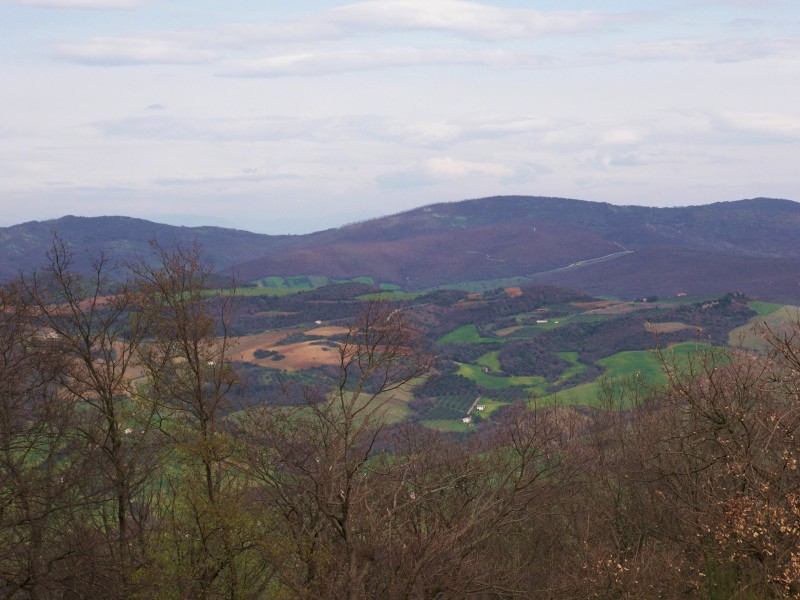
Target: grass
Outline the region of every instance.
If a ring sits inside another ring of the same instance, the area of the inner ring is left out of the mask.
[[[468,324],[459,327],[450,333],[446,334],[437,341],[437,345],[441,345],[453,343],[496,343],[500,341],[493,338],[487,338],[481,337],[475,324]]]
[[[327,276],[317,275],[299,275],[295,276],[268,276],[254,281],[252,286],[238,288],[236,291],[237,295],[246,296],[259,296],[280,297],[313,290],[334,283],[343,283],[354,282],[375,286],[376,284],[373,278],[364,276],[348,280],[331,280]],[[384,283],[379,286],[385,292],[377,294],[369,294],[358,298],[362,300],[382,299],[387,300],[404,300],[416,298],[422,293],[407,294],[402,291],[401,287],[395,284]]]
[[[484,411],[477,412],[484,418],[488,418],[489,415],[496,410],[501,407],[510,405],[508,404],[510,403],[497,401],[487,397],[483,397],[478,403],[480,405],[484,405],[485,407]]]
[[[474,397],[456,396],[441,396],[436,399],[435,405],[428,410],[424,415],[427,419],[459,419],[466,416],[467,411],[474,401]]]
[[[577,352],[558,352],[557,355],[571,365],[562,373],[557,382],[558,384],[562,383],[583,372],[587,369],[587,366],[579,361],[579,356]]]
[[[541,330],[535,326],[520,326],[513,327],[514,331],[509,333],[501,334],[504,340],[515,339],[527,339],[533,337],[538,333],[540,333]]]
[[[472,380],[479,385],[488,389],[505,389],[511,387],[525,387],[536,393],[541,393],[544,389],[546,385],[546,381],[543,377],[535,376],[516,376],[502,377],[489,374],[484,372],[482,366],[460,363],[456,363],[459,368],[457,374]]]
[[[475,363],[483,367],[487,367],[491,373],[495,373],[500,374],[502,371],[499,359],[499,351],[494,351],[486,354],[477,359]]]
[[[435,287],[424,290],[426,293],[442,289],[460,290],[472,293],[480,293],[507,287],[518,287],[521,285],[530,284],[532,280],[526,277],[514,277],[510,278],[505,278],[490,280],[481,280],[461,282],[453,284],[449,284]]]
[[[748,303],[750,309],[756,312],[758,317],[764,317],[769,315],[785,307],[781,304],[770,303],[761,301],[752,301]]]
[[[606,369],[604,375],[592,382],[576,386],[545,398],[545,401],[563,405],[574,405],[596,407],[602,407],[603,403],[600,394],[603,390],[604,379],[611,382],[616,391],[620,391],[623,381],[633,379],[640,380],[650,385],[665,385],[667,379],[656,352],[651,350],[643,351],[624,351],[596,361]],[[671,346],[664,351],[664,357],[668,363],[681,367],[697,350],[710,348],[709,344],[696,344],[692,342],[685,342]]]
[[[266,287],[256,286],[254,287],[245,287],[236,289],[236,295],[247,297],[259,296],[278,297],[286,296],[305,291],[309,291],[313,288],[308,287],[298,288],[288,288]]]
[[[361,276],[363,277],[357,277],[353,279],[352,278],[352,282],[366,284],[366,285],[375,286],[375,282],[373,278],[371,277],[365,276]]]
[[[380,292],[361,295],[356,297],[357,300],[367,301],[372,300],[396,301],[411,300],[421,295],[421,293],[409,293],[397,290],[389,290]]]
[[[455,419],[428,419],[421,421],[421,424],[429,428],[444,432],[466,432],[474,429],[474,425],[467,424]]]
[[[768,344],[760,332],[755,329],[756,325],[764,325],[773,332],[779,335],[790,332],[795,324],[800,318],[800,307],[788,305],[779,305],[762,302],[751,302],[750,307],[758,313],[745,325],[732,330],[729,335],[729,344],[735,346],[758,352],[763,352],[767,350]]]
[[[329,282],[328,277],[311,275],[309,276],[293,276],[289,277],[271,276],[265,277],[254,281],[255,286],[249,287],[245,287],[237,289],[237,294],[244,296],[269,296],[274,297],[285,296],[305,291],[309,291],[328,284]]]

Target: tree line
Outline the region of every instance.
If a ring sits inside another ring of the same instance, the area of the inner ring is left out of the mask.
[[[604,386],[605,410],[576,412],[565,407],[516,405],[468,436],[445,435],[408,423],[388,427],[385,417],[400,389],[421,381],[433,364],[419,325],[384,303],[365,303],[338,347],[338,367],[325,384],[304,386],[292,406],[237,406],[240,376],[230,359],[235,340],[229,335],[234,296],[207,292],[212,275],[196,247],[154,248],[155,260],[127,265],[122,280],[102,256],[95,257],[90,276],[75,274],[70,249],[56,241],[45,269],[0,286],[0,597],[41,599],[478,598],[777,598],[800,594],[800,477],[798,473],[800,326],[788,332],[763,331],[771,350],[767,357],[717,351],[700,354],[681,369],[664,363],[670,384],[657,390],[636,379]]]

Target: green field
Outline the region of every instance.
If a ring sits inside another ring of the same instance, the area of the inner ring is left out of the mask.
[[[478,403],[479,404],[485,406],[484,411],[477,412],[482,418],[486,418],[493,412],[499,408],[503,406],[508,406],[510,403],[497,401],[486,397],[482,397]],[[476,411],[473,411],[474,414]]]
[[[424,415],[425,419],[430,420],[442,420],[459,419],[465,416],[475,398],[469,398],[461,396],[441,396],[436,399],[435,405],[428,410]]]
[[[605,382],[611,383],[615,392],[619,392],[624,381],[642,382],[652,386],[664,385],[668,382],[656,351],[649,350],[645,351],[631,351],[621,352],[596,361],[606,369],[604,375],[590,383],[580,385],[547,397],[544,401],[562,405],[602,407],[604,400],[600,397]],[[707,344],[697,344],[693,342],[685,342],[671,346],[664,351],[664,357],[668,364],[674,364],[679,367],[686,364],[688,357],[700,350],[706,350],[712,347]]]
[[[375,286],[375,282],[373,278],[368,276],[364,276],[360,277],[357,277],[351,280],[352,282],[366,284],[366,285]],[[342,282],[346,282],[346,279],[345,281]]]
[[[459,327],[453,331],[441,337],[436,343],[440,345],[452,343],[497,343],[501,341],[494,338],[487,338],[481,337],[475,324],[468,324]]]
[[[442,289],[459,290],[471,293],[480,293],[495,290],[499,288],[514,287],[531,284],[532,280],[526,277],[514,277],[491,280],[483,280],[462,282],[434,287],[424,290],[426,293]]]
[[[587,366],[579,361],[579,356],[577,352],[558,352],[557,355],[564,360],[571,364],[570,365],[559,378],[557,382],[560,384],[585,371]]]
[[[357,300],[367,301],[372,300],[396,301],[409,300],[418,297],[422,293],[409,293],[401,291],[393,291],[389,290],[368,294],[364,294],[356,297]]]
[[[475,361],[477,365],[488,368],[490,373],[501,374],[502,371],[498,356],[500,351],[493,351],[482,356]]]
[[[784,305],[759,301],[752,301],[748,303],[750,309],[756,312],[758,317],[764,317],[773,313],[780,309],[785,307]]]
[[[541,393],[546,387],[546,381],[543,377],[535,376],[516,376],[502,377],[483,372],[482,366],[460,363],[455,363],[459,368],[457,374],[472,380],[479,385],[488,389],[503,389],[511,387],[525,387],[530,391],[536,393]]]
[[[790,332],[795,324],[800,320],[800,307],[788,305],[784,305],[761,302],[750,302],[749,307],[758,313],[748,324],[734,329],[730,332],[728,342],[731,345],[759,352],[763,352],[768,349],[768,345],[758,327],[766,326],[772,332],[779,335]]]
[[[259,295],[274,296],[283,296],[311,290],[324,286],[331,282],[324,276],[304,275],[302,276],[289,276],[285,277],[277,276],[269,276],[253,281],[254,286],[241,288],[237,290],[237,294],[245,296],[255,296]]]
[[[474,429],[474,425],[464,423],[459,419],[429,419],[421,421],[421,424],[431,429],[446,432],[466,432]]]

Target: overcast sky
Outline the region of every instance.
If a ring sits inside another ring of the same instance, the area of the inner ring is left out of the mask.
[[[603,0],[371,0],[348,3],[333,0],[0,0],[0,225],[75,215],[121,214],[177,224],[214,224],[270,233],[301,233],[436,202],[505,194],[560,196],[625,204],[671,206],[764,196],[800,199],[800,4],[795,0]]]

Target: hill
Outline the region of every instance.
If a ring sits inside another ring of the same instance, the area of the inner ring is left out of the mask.
[[[254,280],[266,275],[319,274],[342,278],[368,276],[413,290],[477,280],[497,280],[520,277],[539,283],[558,283],[596,293],[633,297],[637,295],[742,291],[773,300],[794,301],[800,296],[797,277],[800,273],[800,204],[786,200],[756,199],[680,208],[658,208],[615,205],[567,199],[528,197],[496,197],[430,206],[309,236],[304,247],[245,262],[238,267],[244,280]]]
[[[34,221],[0,229],[0,278],[6,279],[20,272],[28,272],[45,264],[45,253],[52,245],[55,233],[75,250],[76,266],[80,269],[88,268],[88,256],[102,250],[111,258],[122,261],[150,255],[149,240],[156,240],[164,246],[197,242],[203,246],[205,258],[218,269],[224,269],[244,260],[261,256],[279,248],[284,251],[291,246],[293,236],[272,236],[216,227],[178,227],[122,216],[88,217],[67,216],[54,220]]]
[[[254,281],[270,276],[322,275],[335,280],[367,277],[412,291],[479,281],[558,284],[593,293],[624,297],[741,291],[766,300],[797,302],[800,297],[800,204],[787,200],[761,198],[678,208],[623,206],[569,199],[517,196],[505,196],[436,204],[398,214],[305,235],[272,236],[215,227],[173,227],[125,217],[68,217],[0,229],[0,276],[7,277],[39,266],[55,231],[79,251],[76,258],[86,264],[84,248],[93,253],[102,248],[113,257],[122,260],[148,255],[147,242],[155,238],[163,245],[196,241],[203,246],[206,258],[220,270],[235,269],[241,281]]]

